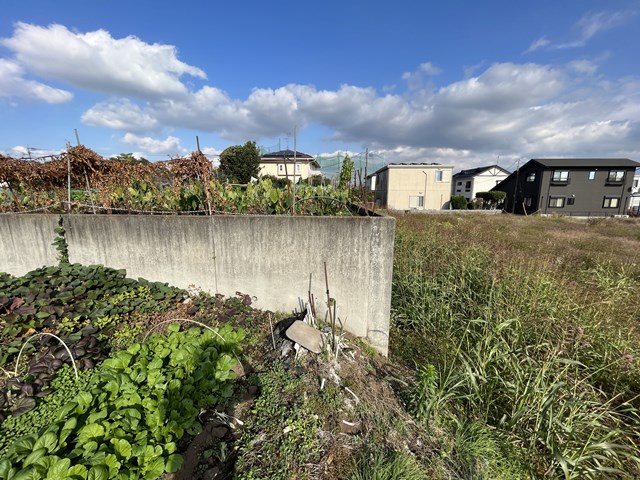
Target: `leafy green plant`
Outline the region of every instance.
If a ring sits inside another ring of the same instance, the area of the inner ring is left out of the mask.
[[[6,455],[0,462],[0,479],[13,479],[18,472],[26,478],[50,476],[54,478],[77,477],[84,479],[135,478],[156,479],[164,473],[177,471],[183,460],[177,452],[177,443],[185,433],[196,434],[202,427],[196,418],[201,408],[213,406],[220,400],[231,396],[235,361],[234,356],[245,333],[226,327],[215,332],[194,328],[181,332],[178,324],[172,324],[165,335],[152,335],[144,344],[133,344],[125,351],[120,351],[102,363],[88,389],[77,394],[74,399],[58,409],[51,425],[33,434],[15,439],[6,450]],[[41,408],[46,410],[49,397]]]
[[[58,260],[60,264],[69,264],[69,257],[68,246],[65,235],[66,231],[63,225],[63,219],[61,216],[58,221],[58,225],[55,229],[56,236],[52,245],[55,247],[58,253]]]

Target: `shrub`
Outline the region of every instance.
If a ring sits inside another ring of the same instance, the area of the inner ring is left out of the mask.
[[[465,196],[461,195],[454,195],[452,196],[451,197],[451,203],[452,209],[457,210],[467,209],[468,202]]]
[[[291,180],[284,178],[277,177],[273,175],[265,175],[260,177],[260,181],[269,180],[270,180],[273,187],[276,188],[285,188],[291,185]]]
[[[489,207],[494,207],[502,203],[506,197],[506,192],[500,191],[489,191],[487,192],[478,192],[476,195],[476,199],[482,199]]]

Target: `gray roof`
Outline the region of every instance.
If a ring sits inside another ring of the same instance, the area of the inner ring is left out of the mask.
[[[510,174],[510,172],[496,164],[487,166],[479,167],[471,169],[463,170],[453,175],[453,178],[465,176],[472,176],[477,175],[483,172],[492,168],[497,168],[501,170],[506,174]]]
[[[631,167],[636,168],[640,167],[640,163],[634,161],[627,158],[535,158],[530,161],[534,161],[546,167],[554,168],[563,167],[571,167],[575,168],[584,167]]]
[[[267,153],[261,156],[264,159],[289,158],[293,159],[294,155],[294,151],[289,149],[279,151]],[[313,159],[314,157],[305,153],[296,150],[296,158],[305,159]]]

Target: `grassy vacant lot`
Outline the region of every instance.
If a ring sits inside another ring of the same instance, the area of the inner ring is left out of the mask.
[[[436,437],[440,469],[463,478],[627,478],[640,476],[638,453],[640,449],[640,386],[638,321],[640,309],[640,222],[632,220],[601,219],[585,221],[557,218],[467,215],[407,215],[398,217],[392,307],[392,359],[417,368],[417,386],[412,403],[418,417]]]

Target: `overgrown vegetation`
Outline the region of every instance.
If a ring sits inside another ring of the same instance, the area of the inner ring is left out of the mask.
[[[162,162],[135,162],[118,159],[105,159],[84,146],[72,147],[58,157],[46,162],[19,160],[0,155],[0,185],[7,184],[0,188],[0,212],[41,210],[49,212],[131,213],[254,214],[350,215],[349,206],[352,200],[352,193],[347,182],[338,187],[327,185],[317,185],[307,182],[296,189],[295,198],[291,184],[283,184],[266,177],[257,182],[250,182],[252,176],[256,178],[259,158],[255,144],[249,142],[243,146],[231,147],[221,155],[221,172],[213,168],[211,162],[200,152],[193,152],[190,156]],[[67,165],[71,166],[71,204],[67,203]]]
[[[443,446],[450,444],[445,466],[462,478],[627,478],[640,476],[638,452],[640,437],[638,357],[640,350],[635,329],[640,292],[638,255],[632,245],[638,246],[637,223],[599,220],[583,224],[567,219],[523,219],[506,216],[492,218],[413,215],[399,218],[395,257],[392,307],[394,325],[393,356],[409,365],[418,364],[417,386],[411,404],[425,428],[442,432]],[[630,247],[624,252],[611,251],[613,243]]]

